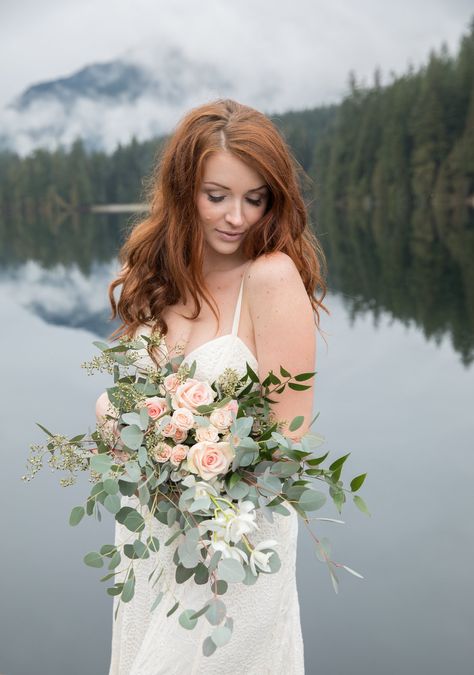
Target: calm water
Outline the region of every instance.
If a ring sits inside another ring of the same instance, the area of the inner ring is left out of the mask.
[[[307,675],[403,675],[463,675],[472,671],[474,610],[472,583],[474,493],[472,479],[474,371],[472,365],[472,289],[458,284],[470,275],[446,275],[445,308],[437,295],[432,317],[426,310],[425,294],[433,300],[434,289],[418,275],[409,300],[395,277],[374,285],[354,272],[358,260],[350,259],[352,279],[336,278],[326,301],[332,316],[321,315],[327,343],[318,336],[315,411],[321,412],[314,429],[326,437],[324,448],[335,456],[351,451],[346,470],[347,478],[367,470],[369,475],[362,493],[373,515],[369,519],[349,503],[343,512],[344,525],[313,523],[313,532],[331,538],[334,558],[363,573],[364,581],[340,572],[340,594],[334,594],[325,567],[317,560],[311,538],[300,520],[297,573]],[[113,516],[105,512],[101,523],[88,518],[74,529],[67,524],[71,508],[85,501],[91,487],[84,475],[74,487],[61,488],[58,474],[44,470],[29,484],[22,482],[29,443],[43,440],[35,421],[69,435],[93,428],[95,399],[108,382],[108,375],[88,376],[79,364],[96,353],[91,341],[108,333],[106,288],[118,265],[106,253],[116,251],[116,241],[109,231],[110,247],[101,238],[100,255],[87,257],[82,246],[75,257],[73,241],[62,264],[58,245],[32,254],[4,256],[0,277],[3,368],[2,424],[3,488],[0,493],[2,554],[0,637],[0,672],[4,675],[107,675],[109,665],[113,602],[99,578],[106,573],[83,565],[84,554],[113,541]],[[329,504],[318,515],[337,517],[335,509]],[[334,268],[344,270],[340,255]]]

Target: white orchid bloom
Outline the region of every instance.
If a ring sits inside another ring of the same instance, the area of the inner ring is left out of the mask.
[[[226,540],[218,539],[216,541],[212,541],[211,544],[214,550],[222,552],[222,558],[230,558],[238,560],[239,562],[243,562],[248,563],[248,557],[246,553],[238,547],[232,546],[225,541]]]
[[[256,516],[254,504],[248,500],[238,504],[235,508],[230,507],[225,509],[219,509],[213,518],[201,522],[199,526],[206,527],[215,533],[215,537],[224,540],[228,543],[236,543],[240,541],[244,535],[248,534],[259,527],[255,521]]]
[[[261,549],[267,549],[278,544],[277,540],[265,540],[265,541],[258,543],[254,548],[250,554],[250,558],[249,563],[253,574],[257,576],[256,568],[258,568],[265,572],[272,572],[268,561],[275,551],[269,551],[268,553],[264,553]]]
[[[225,530],[224,538],[229,542],[237,542],[241,540],[242,536],[248,534],[258,527],[255,521],[256,516],[254,504],[248,500],[239,503],[235,510],[230,508],[218,513],[216,520],[222,530]]]

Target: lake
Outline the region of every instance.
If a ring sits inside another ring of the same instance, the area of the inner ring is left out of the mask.
[[[343,507],[342,524],[312,522],[311,531],[332,541],[334,559],[350,566],[365,576],[362,580],[340,570],[340,594],[334,594],[325,566],[317,559],[312,538],[300,519],[297,574],[307,675],[404,675],[463,675],[472,671],[474,610],[472,586],[474,491],[472,486],[474,422],[473,322],[471,248],[461,247],[466,262],[438,253],[425,266],[380,255],[364,237],[361,244],[362,256],[355,256],[353,245],[344,249],[329,241],[331,281],[325,303],[332,314],[321,313],[326,342],[318,335],[314,412],[320,413],[313,429],[325,437],[324,449],[334,458],[350,451],[343,477],[369,472],[361,492],[372,515],[364,515],[350,502]],[[29,484],[22,481],[30,443],[44,440],[36,420],[55,431],[72,435],[93,427],[95,399],[110,381],[107,375],[88,376],[80,364],[97,353],[91,342],[110,333],[107,286],[117,270],[118,231],[109,220],[46,231],[27,246],[21,236],[4,247],[0,261],[0,302],[4,328],[0,337],[3,360],[2,446],[5,466],[1,499],[3,556],[1,577],[0,672],[4,675],[108,675],[112,622],[112,599],[99,579],[105,572],[85,566],[82,556],[113,540],[114,517],[103,509],[102,523],[87,517],[76,529],[68,525],[70,509],[84,501],[92,486],[83,475],[74,487],[60,487],[60,474],[44,469]],[[316,516],[339,517],[335,507],[329,502]]]

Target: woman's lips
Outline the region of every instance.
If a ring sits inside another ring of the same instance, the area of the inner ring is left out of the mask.
[[[215,230],[220,234],[222,238],[229,241],[233,241],[238,239],[239,238],[244,234],[243,232],[233,233],[229,233],[225,231],[221,231],[217,229]]]

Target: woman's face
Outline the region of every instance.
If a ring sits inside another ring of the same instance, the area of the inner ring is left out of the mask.
[[[205,160],[204,173],[197,197],[197,207],[206,243],[216,252],[226,255],[234,253],[238,250],[247,231],[264,215],[269,197],[269,189],[261,175],[229,152],[219,151],[211,155]]]

